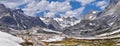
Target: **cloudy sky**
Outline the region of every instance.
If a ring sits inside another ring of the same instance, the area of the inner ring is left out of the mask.
[[[13,9],[18,8],[24,9],[23,10],[25,13],[26,14],[30,16],[42,16],[51,17],[60,16],[58,15],[66,17],[71,16],[71,17],[76,16],[74,17],[79,16],[81,16],[79,15],[85,14],[89,12],[89,10],[100,11],[101,11],[108,5],[109,1],[110,0],[0,0],[0,3],[2,3],[6,5],[8,7]]]

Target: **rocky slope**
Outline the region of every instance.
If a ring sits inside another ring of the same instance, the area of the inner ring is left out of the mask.
[[[119,12],[120,6],[119,7],[120,3],[120,2],[116,3],[115,2],[114,0],[111,0],[109,5],[107,6],[109,7],[106,7],[105,11],[104,11],[100,14],[98,13],[95,15],[92,16],[96,18],[92,19],[85,19],[83,18],[80,23],[79,23],[74,26],[70,27],[63,31],[64,34],[71,36],[94,36],[102,34],[111,32],[115,30],[116,29],[117,31],[120,27],[120,23],[119,25],[120,21],[119,23],[120,19],[119,20],[120,16]],[[96,16],[99,15],[98,17]]]
[[[1,14],[0,15],[1,19],[0,17],[0,23],[5,25],[11,28],[19,30],[25,29],[29,29],[34,26],[39,25],[41,27],[46,27],[46,25],[38,18],[40,17],[36,17],[26,16],[22,10],[20,9],[11,9],[7,8],[2,4],[0,4],[0,10],[1,8],[0,12]]]

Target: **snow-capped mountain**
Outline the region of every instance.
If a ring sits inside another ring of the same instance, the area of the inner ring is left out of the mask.
[[[78,19],[74,17],[70,17],[64,18],[66,17],[62,17],[60,18],[54,18],[54,20],[55,20],[63,27],[68,27],[72,26],[76,24],[76,21],[78,21]]]
[[[55,18],[47,18],[47,17],[41,17],[41,20],[47,24],[49,23],[50,24],[50,23],[54,23],[53,25],[56,25],[55,28],[57,26],[61,27],[61,28],[66,28],[66,27],[69,27],[74,25],[78,23],[81,21],[78,19],[74,17],[55,17]],[[55,23],[57,23],[55,24]],[[57,24],[57,25],[56,25]]]
[[[40,17],[41,20],[46,24],[48,29],[56,30],[60,30],[61,28],[60,24],[58,23],[60,22],[58,22],[52,18]]]

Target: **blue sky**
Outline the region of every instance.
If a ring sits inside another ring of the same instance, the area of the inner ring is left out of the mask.
[[[101,11],[108,5],[109,1],[110,0],[18,0],[20,1],[16,0],[2,0],[4,1],[0,1],[0,3],[2,3],[6,5],[7,7],[12,8],[19,8],[24,9],[22,10],[26,12],[24,13],[30,16],[40,16],[51,17],[55,17],[57,15],[58,16],[59,15],[65,17],[70,17],[68,16],[74,17],[81,16],[79,15],[87,14],[90,10],[97,11]]]

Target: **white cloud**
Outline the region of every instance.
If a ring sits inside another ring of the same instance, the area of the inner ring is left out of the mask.
[[[50,17],[50,15],[53,16],[55,15],[55,13],[57,13],[57,12],[66,12],[69,11],[71,9],[71,7],[68,1],[65,1],[65,2],[53,2],[49,4],[49,5],[47,6],[47,10],[50,10],[50,13],[45,14],[48,15]],[[49,15],[49,14],[51,14]],[[53,13],[54,13],[54,14]]]
[[[92,2],[96,0],[77,0],[75,1],[81,2],[82,6],[83,6]]]
[[[65,16],[68,17],[69,16],[74,17],[72,16],[76,17],[74,16],[79,16],[80,12],[81,14],[84,9],[84,7],[82,7],[78,9],[72,11],[71,8],[72,8],[71,5],[70,5],[68,0],[67,0],[64,2],[53,2],[49,3],[48,1],[43,0],[37,3],[32,3],[35,5],[31,5],[24,9],[27,9],[28,9],[28,10],[29,11],[25,13],[29,13],[27,14],[32,13],[29,15],[34,15],[37,10],[44,11],[44,10],[48,10],[51,11],[43,15],[46,17],[54,17],[54,15],[58,12],[64,12],[66,13],[61,15],[65,17]],[[82,2],[82,5],[85,5],[89,3],[95,1],[93,0],[87,0],[87,3],[86,1],[76,0]],[[33,11],[30,12],[30,10],[29,9],[30,9]],[[32,7],[32,8],[28,8],[31,7]],[[25,11],[26,11],[26,10],[25,10]]]
[[[43,0],[39,2],[32,1],[28,4],[26,8],[23,9],[27,15],[34,16],[35,13],[39,11],[37,10],[42,11],[47,10],[47,8],[49,4],[49,2],[45,0]]]
[[[53,2],[48,5],[48,9],[53,12],[59,12],[66,11],[71,9],[71,7],[68,1],[64,1],[66,2]]]
[[[53,2],[49,3],[49,2],[45,0],[41,0],[40,2],[36,2],[34,1],[28,4],[26,8],[23,9],[27,15],[33,15],[37,12],[39,11],[37,10],[42,11],[49,10],[50,12],[45,14],[45,17],[47,14],[50,18],[50,14],[52,16],[54,16],[55,13],[60,12],[65,12],[71,9],[71,7],[69,3],[69,1],[61,2]]]
[[[44,15],[46,17],[54,17],[55,13],[53,12],[49,12]]]
[[[36,5],[37,6],[36,4],[38,4],[34,1],[28,2],[28,5],[26,6],[27,7],[22,10],[26,13],[24,14],[26,14],[30,16],[33,16],[35,12],[36,11],[37,11]]]
[[[66,11],[66,13],[61,16],[68,17],[76,17],[80,15],[84,9],[84,7],[82,7],[78,9],[71,11],[73,10]]]
[[[27,2],[29,2],[29,0],[1,0],[0,3],[3,3],[6,7],[13,8],[18,8],[16,7]],[[32,1],[33,0],[31,0],[31,1]]]
[[[108,3],[104,0],[102,1],[100,1],[96,3],[96,6],[101,7],[99,8],[104,9],[106,7]]]
[[[70,4],[69,3],[70,0],[66,0],[65,2],[53,2],[49,3],[49,2],[45,0],[41,0],[40,2],[35,2],[35,0],[30,0],[32,1],[27,0],[23,0],[17,1],[19,0],[15,1],[17,0],[11,0],[13,1],[5,0],[7,1],[3,1],[3,3],[7,2],[6,3],[5,5],[11,8],[15,8],[20,5],[23,4],[28,3],[26,7],[26,8],[23,9],[25,13],[26,14],[30,16],[34,16],[36,14],[34,13],[41,12],[47,10],[51,11],[45,14],[43,14],[47,17],[52,17],[58,12],[66,12],[65,15],[68,16],[72,16],[74,14],[74,15],[78,13],[77,12],[70,10],[72,8]],[[71,13],[69,13],[70,11]],[[38,10],[39,10],[39,11],[38,12]],[[72,13],[72,12],[73,12],[73,13]]]
[[[63,2],[53,2],[49,3],[49,2],[45,0],[41,0],[40,2],[36,2],[35,0],[4,0],[0,2],[1,3],[5,4],[7,7],[13,8],[17,8],[17,6],[24,4],[28,3],[27,4],[25,8],[23,8],[23,9],[25,13],[26,14],[30,16],[35,16],[36,13],[41,12],[47,10],[49,10],[49,12],[44,14],[44,16],[49,17],[54,17],[56,13],[61,12],[65,12],[65,14],[60,14],[65,17],[72,16],[79,16],[79,14],[81,14],[84,9],[85,5],[90,3],[96,0],[74,0],[80,2],[81,2],[82,6],[83,7],[79,7],[81,8],[75,10],[71,10],[72,7],[71,6],[69,3],[70,0],[67,0]],[[104,1],[100,2],[98,2],[96,3],[98,7],[99,6],[100,6],[102,10],[106,5],[105,6],[106,2]]]

